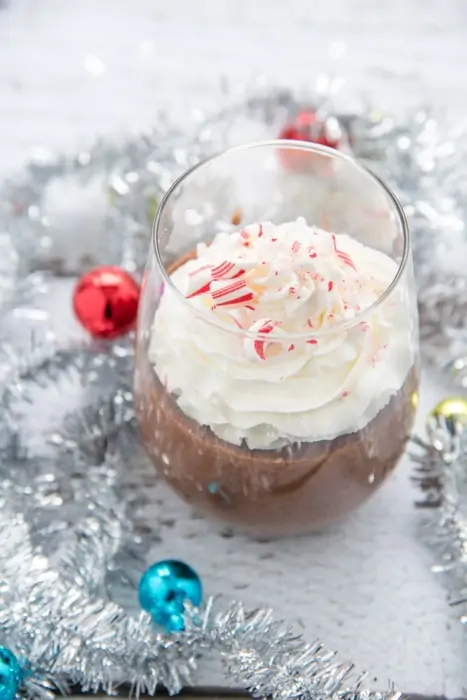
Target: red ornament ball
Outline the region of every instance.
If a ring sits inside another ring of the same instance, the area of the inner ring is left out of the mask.
[[[285,125],[281,131],[279,137],[281,139],[306,141],[333,148],[338,148],[341,142],[342,134],[337,122],[328,118],[320,118],[314,110],[301,110],[296,116],[293,122]]]
[[[121,336],[133,328],[136,320],[140,290],[139,286],[129,274],[117,266],[100,266],[88,271],[78,282],[73,293],[73,308],[76,316],[84,328],[92,335],[98,338],[111,339]]]
[[[342,145],[343,135],[338,122],[332,118],[320,118],[314,110],[306,109],[299,111],[294,120],[284,126],[279,134],[278,138],[284,140],[296,140],[303,141],[338,149]],[[291,169],[308,169],[313,160],[310,155],[287,149],[281,149],[280,154],[281,159],[284,166]],[[318,159],[324,164],[324,158]]]

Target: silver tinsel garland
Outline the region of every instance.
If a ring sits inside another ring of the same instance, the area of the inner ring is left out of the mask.
[[[147,498],[145,487],[155,476],[139,448],[134,422],[131,391],[132,339],[105,344],[81,343],[60,347],[47,333],[47,315],[40,311],[40,300],[51,294],[46,284],[58,276],[76,275],[97,262],[116,263],[137,274],[146,260],[148,223],[161,193],[179,172],[203,156],[248,135],[250,126],[261,124],[265,136],[275,136],[279,124],[299,106],[291,94],[277,92],[252,97],[207,121],[188,138],[162,124],[152,133],[121,144],[100,143],[92,150],[57,159],[43,157],[0,191],[1,252],[0,273],[1,320],[6,335],[40,317],[40,331],[16,342],[4,341],[0,358],[0,640],[30,667],[23,688],[25,695],[47,699],[75,682],[85,690],[112,692],[118,684],[129,684],[134,693],[153,692],[160,683],[173,694],[191,682],[199,654],[220,654],[229,677],[261,698],[343,698],[387,700],[398,695],[391,689],[377,694],[364,688],[364,677],[317,642],[309,644],[267,610],[246,611],[241,604],[210,599],[202,610],[187,610],[187,631],[169,635],[156,632],[147,613],[134,614],[127,602],[135,596],[135,578],[147,564],[145,553],[158,536],[140,515]],[[422,111],[400,120],[368,110],[359,115],[341,116],[342,127],[349,131],[355,154],[366,161],[394,186],[406,207],[414,237],[424,351],[435,362],[456,357],[466,342],[467,279],[449,251],[467,249],[464,226],[467,203],[462,166],[467,145],[466,134]],[[428,443],[419,443],[425,490],[435,482],[445,538],[453,547],[452,559],[461,566],[466,535],[456,520],[458,489],[451,476],[463,453],[439,447],[439,433]],[[59,429],[51,428],[45,440],[50,450],[38,449],[29,438],[25,409],[43,387],[54,385],[71,375],[90,387],[90,404],[65,416]],[[58,201],[63,195],[60,186],[91,200],[106,213],[97,222],[81,221],[75,225],[91,227],[92,235],[79,250],[71,246]],[[124,468],[131,455],[133,470]]]
[[[399,697],[396,692],[372,693],[364,687],[365,676],[317,642],[309,645],[285,623],[275,620],[270,610],[246,611],[241,604],[210,600],[202,610],[187,611],[187,630],[182,634],[158,635],[147,612],[134,617],[112,599],[112,578],[126,575],[127,567],[142,569],[149,540],[158,533],[140,534],[136,517],[130,515],[134,497],[143,498],[145,480],[154,478],[141,459],[140,471],[126,471],[125,442],[134,440],[131,398],[126,388],[120,386],[94,404],[65,418],[63,433],[52,433],[51,442],[60,449],[61,458],[53,463],[28,454],[15,419],[6,426],[2,449],[0,512],[1,553],[0,594],[5,604],[0,610],[0,637],[20,656],[28,659],[33,672],[24,687],[32,697],[50,698],[54,687],[64,691],[67,683],[78,684],[85,690],[112,692],[120,683],[130,684],[135,693],[154,692],[161,683],[173,694],[192,682],[196,657],[201,653],[219,653],[231,678],[261,697],[269,695],[276,698],[344,696],[382,700]],[[15,406],[25,398],[31,385],[56,380],[59,374],[89,367],[89,346],[64,353],[37,348],[30,356],[29,366],[22,362],[4,387],[6,413],[16,417]],[[118,376],[129,355],[109,347],[108,364]],[[73,515],[65,506],[75,503]],[[128,432],[122,442],[122,426]],[[21,464],[19,476],[12,470]]]
[[[423,538],[437,557],[433,567],[435,572],[444,576],[450,599],[449,604],[454,607],[458,617],[464,625],[467,620],[467,519],[465,514],[467,447],[467,425],[462,415],[445,416],[435,412],[427,418],[427,440],[414,437],[411,457],[416,467],[414,478],[420,486],[423,497],[419,505],[424,506],[426,516],[421,522]]]
[[[2,573],[2,591],[9,601],[9,608],[0,612],[0,625],[11,646],[33,662],[34,672],[26,687],[32,696],[51,697],[51,688],[66,689],[66,681],[80,684],[83,690],[112,692],[121,682],[129,683],[137,695],[144,691],[153,694],[160,683],[175,693],[192,680],[193,658],[203,651],[220,653],[230,677],[259,697],[289,698],[315,697],[372,698],[376,700],[398,699],[398,692],[376,693],[363,690],[364,675],[358,675],[351,664],[344,663],[318,642],[307,644],[283,622],[276,621],[269,610],[246,611],[240,603],[221,604],[210,599],[203,611],[187,611],[187,630],[182,634],[155,634],[150,616],[143,612],[137,618],[129,617],[119,605],[96,597],[96,570],[111,554],[116,538],[115,533],[96,532],[92,524],[74,533],[77,541],[73,551],[60,559],[60,570],[53,569],[44,557],[34,553],[24,519],[3,502],[0,523],[7,545],[2,554],[7,567]]]

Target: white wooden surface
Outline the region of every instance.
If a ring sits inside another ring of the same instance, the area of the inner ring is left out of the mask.
[[[442,103],[460,104],[466,100],[467,74],[462,68],[466,57],[467,4],[462,0],[394,0],[385,4],[377,0],[332,0],[313,2],[306,0],[40,0],[3,0],[8,8],[0,13],[0,45],[1,169],[20,163],[34,146],[69,146],[100,134],[148,126],[160,107],[168,110],[179,119],[194,105],[211,106],[216,105],[221,75],[234,82],[246,80],[261,73],[288,86],[308,86],[318,73],[332,66],[345,78],[349,92],[359,88],[388,103],[404,103],[424,94]],[[339,53],[346,51],[344,59],[330,62],[329,55]]]
[[[381,105],[399,108],[423,98],[465,113],[467,106],[467,2],[460,0],[393,0],[388,4],[373,0],[287,0],[126,0],[12,0],[0,13],[0,174],[19,166],[35,147],[71,149],[92,140],[97,134],[114,134],[148,127],[161,108],[179,123],[195,107],[211,109],[219,104],[223,76],[235,85],[263,73],[274,82],[297,88],[313,85],[316,75],[331,68],[345,79],[344,91],[351,103],[354,92],[365,92]],[[172,552],[198,562],[208,588],[276,607],[281,615],[305,619],[306,634],[317,634],[357,663],[376,671],[381,679],[390,675],[403,691],[459,695],[465,692],[466,676],[460,628],[448,615],[443,590],[429,573],[430,555],[414,543],[413,499],[406,462],[393,482],[348,526],[335,530],[327,544],[310,539],[309,552],[294,542],[271,545],[262,559],[256,546],[242,540],[226,541],[214,561],[203,541],[209,533],[199,524],[195,540],[187,538],[182,525],[175,528]],[[208,667],[199,681],[209,684],[220,682],[216,671]]]

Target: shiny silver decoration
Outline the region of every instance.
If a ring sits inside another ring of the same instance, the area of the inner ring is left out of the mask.
[[[209,600],[203,610],[187,610],[187,631],[182,634],[157,634],[147,612],[132,618],[117,604],[98,596],[102,585],[97,572],[105,570],[106,559],[111,557],[115,533],[107,533],[103,540],[98,518],[84,530],[73,533],[77,540],[73,552],[63,551],[55,566],[32,546],[28,527],[23,515],[17,513],[4,501],[0,501],[0,526],[2,534],[2,568],[0,583],[3,599],[8,600],[9,608],[0,608],[0,629],[15,650],[29,658],[34,668],[48,669],[58,689],[66,689],[65,680],[80,684],[84,691],[113,693],[120,683],[129,683],[138,697],[142,692],[155,693],[157,685],[161,683],[174,693],[193,680],[196,656],[200,653],[215,653],[220,655],[228,675],[258,697],[270,696],[282,700],[292,697],[309,698],[346,698],[358,700],[398,700],[399,694],[391,689],[381,694],[364,690],[365,675],[356,674],[352,664],[343,662],[319,642],[307,644],[283,622],[275,620],[270,610],[246,611],[241,604]],[[30,689],[30,695],[49,700],[52,681],[36,673],[36,687]]]
[[[434,573],[443,575],[449,598],[449,603],[462,624],[467,623],[467,396],[458,395],[446,398],[436,405],[426,419],[426,439],[415,436],[412,441],[410,456],[415,466],[414,479],[420,490],[421,496],[417,506],[425,511],[426,517],[421,520],[421,535],[436,558],[431,568]],[[465,360],[463,356],[447,364],[446,370],[458,385],[465,387]]]
[[[29,696],[50,700],[52,688],[65,689],[65,683],[78,684],[85,690],[112,692],[121,683],[130,684],[136,694],[154,693],[157,685],[164,684],[172,694],[194,681],[198,654],[219,654],[233,683],[241,683],[258,696],[270,695],[285,700],[293,694],[305,698],[334,698],[337,694],[363,700],[388,700],[399,697],[392,689],[380,694],[365,689],[364,677],[317,642],[310,645],[267,610],[246,611],[241,604],[209,600],[204,610],[188,611],[187,632],[180,635],[164,635],[156,632],[148,614],[135,610],[135,584],[147,564],[144,556],[159,534],[149,530],[140,510],[148,502],[147,485],[155,479],[152,468],[140,452],[135,434],[129,386],[131,347],[120,342],[103,351],[89,346],[51,352],[51,346],[32,348],[28,357],[12,368],[2,394],[5,413],[8,417],[0,450],[0,641],[7,640],[15,652],[30,659],[36,685],[26,688]],[[50,431],[50,442],[58,451],[49,456],[32,453],[24,436],[21,407],[34,390],[58,381],[61,376],[76,373],[93,387],[95,367],[101,375],[107,374],[104,388],[93,403],[64,417],[62,431]],[[126,606],[117,601],[126,598]],[[126,467],[131,458],[132,470]]]
[[[0,251],[11,242],[11,248],[2,257],[16,260],[5,272],[0,266],[0,305],[24,275],[39,269],[62,275],[79,274],[99,262],[119,264],[136,275],[144,267],[154,214],[162,194],[180,173],[203,158],[228,146],[253,139],[276,137],[284,123],[296,114],[301,105],[291,92],[264,89],[208,118],[198,114],[182,133],[162,122],[150,133],[120,142],[101,141],[88,151],[57,158],[43,152],[21,173],[0,187]],[[465,224],[467,220],[467,124],[421,109],[398,119],[379,111],[366,108],[359,114],[329,114],[338,99],[334,95],[320,94],[315,101],[307,101],[307,105],[325,106],[324,112],[347,137],[354,155],[369,165],[395,190],[403,203],[413,236],[414,256],[419,292],[422,337],[426,356],[439,364],[455,359],[467,345],[467,276],[462,262],[467,256]],[[81,203],[77,210],[73,202]]]
[[[154,694],[157,685],[161,683],[175,692],[184,684],[190,682],[193,650],[179,638],[159,636],[153,629],[150,616],[144,613],[132,618],[117,604],[99,596],[106,561],[111,557],[116,525],[113,520],[97,517],[73,532],[75,543],[69,538],[55,566],[32,545],[28,526],[23,515],[16,513],[6,501],[1,501],[0,523],[2,534],[2,568],[0,576],[0,591],[5,604],[0,607],[0,634],[18,654],[24,654],[37,674],[44,669],[57,685],[64,681],[80,684],[84,692],[103,690],[111,694],[120,683],[129,682],[138,694],[147,691]],[[105,525],[110,525],[110,531],[105,531]]]
[[[443,580],[449,596],[449,604],[462,624],[467,621],[467,516],[466,507],[467,485],[467,443],[465,431],[460,442],[458,433],[455,438],[455,450],[452,449],[452,430],[447,426],[444,437],[440,436],[441,429],[439,425],[437,433],[426,441],[415,438],[411,456],[415,466],[415,480],[420,488],[421,496],[418,507],[425,510],[425,517],[421,519],[421,535],[435,557],[432,569],[434,573],[443,575]]]
[[[420,315],[422,347],[425,357],[439,365],[444,365],[462,353],[466,346],[467,336],[467,275],[465,267],[467,256],[467,171],[464,166],[467,150],[467,123],[451,121],[447,115],[435,114],[427,110],[419,110],[400,120],[378,114],[360,119],[359,139],[357,143],[357,155],[364,155],[359,149],[367,152],[368,163],[394,190],[400,198],[405,210],[412,236]]]
[[[426,422],[427,433],[429,438],[430,444],[438,451],[442,453],[445,460],[453,460],[457,458],[463,449],[467,434],[467,397],[459,396],[452,396],[444,399],[436,405],[429,415]]]
[[[220,654],[230,679],[262,697],[317,699],[388,700],[399,696],[391,688],[379,694],[364,688],[364,678],[319,643],[309,644],[266,610],[246,611],[242,605],[211,600],[203,611],[188,611],[187,632],[166,637],[155,631],[148,616],[135,608],[135,583],[147,564],[146,553],[158,540],[157,528],[149,528],[145,513],[154,473],[140,448],[134,422],[131,391],[132,339],[100,345],[93,342],[62,348],[46,333],[47,319],[42,317],[38,336],[33,322],[40,313],[38,294],[48,295],[47,276],[79,274],[96,263],[116,263],[138,274],[144,265],[153,216],[161,195],[179,173],[204,156],[240,141],[273,137],[299,106],[291,93],[272,91],[250,97],[208,119],[202,118],[182,134],[162,122],[152,133],[119,143],[101,142],[88,151],[57,159],[42,153],[25,171],[0,187],[0,251],[6,264],[0,265],[0,450],[0,640],[29,659],[33,670],[25,693],[46,700],[66,682],[82,684],[83,690],[112,692],[119,683],[130,684],[135,694],[154,692],[159,682],[173,692],[193,682],[198,654]],[[422,111],[400,120],[368,110],[359,115],[338,115],[338,126],[348,133],[354,151],[389,182],[401,196],[413,231],[425,352],[440,365],[454,360],[466,346],[467,278],[461,264],[467,244],[463,222],[467,219],[466,129],[445,123]],[[458,518],[460,477],[465,453],[460,443],[446,456],[452,437],[438,421],[433,443],[419,443],[419,475],[428,506],[441,505],[443,533],[455,566],[462,567],[467,536]],[[39,446],[30,436],[27,408],[40,402],[41,392],[58,387],[62,381],[81,381],[87,391],[87,405],[78,409],[63,405],[59,424],[49,425]],[[95,219],[84,218],[65,205],[79,189],[80,201],[93,201],[100,216]],[[89,248],[74,248],[77,236],[62,236],[69,215],[71,228],[88,234]],[[10,339],[19,318],[23,334],[21,343]]]

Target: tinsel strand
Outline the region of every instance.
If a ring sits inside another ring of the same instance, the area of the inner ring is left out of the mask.
[[[382,693],[372,692],[365,688],[365,674],[358,675],[352,664],[343,662],[336,653],[328,650],[318,641],[312,644],[306,644],[302,636],[293,631],[289,624],[275,619],[271,610],[263,609],[248,611],[239,603],[233,603],[225,610],[215,613],[215,604],[208,605],[203,624],[207,641],[200,640],[202,645],[216,648],[221,654],[228,675],[236,682],[247,688],[255,697],[272,697],[278,700],[290,698],[342,698],[396,700],[400,695],[392,689]],[[196,639],[196,628],[192,626],[190,632]]]
[[[444,577],[450,596],[450,605],[455,606],[459,618],[465,622],[467,611],[467,523],[462,506],[465,489],[465,467],[467,463],[467,434],[464,426],[460,423],[456,424],[442,418],[430,416],[427,422],[427,440],[416,436],[413,440],[413,447],[410,455],[416,469],[414,478],[421,490],[423,497],[419,504],[425,508],[426,517],[423,522],[423,537],[434,553],[436,561],[432,569],[440,574],[450,574]]]
[[[62,447],[81,449],[85,480],[70,497],[78,502],[86,496],[87,508],[74,523],[67,523],[64,536],[60,528],[56,535],[58,542],[53,551],[54,566],[31,546],[29,527],[20,513],[22,488],[16,491],[8,480],[3,483],[0,523],[5,561],[0,578],[0,588],[5,605],[0,615],[0,629],[16,650],[26,657],[35,668],[44,668],[51,677],[77,683],[85,690],[110,692],[119,684],[129,681],[136,693],[154,693],[158,684],[164,684],[173,694],[192,681],[195,658],[200,651],[220,653],[225,661],[227,671],[234,681],[243,683],[256,695],[270,694],[284,699],[294,693],[303,697],[330,697],[351,692],[359,694],[363,677],[352,677],[352,666],[341,662],[318,644],[308,646],[284,624],[275,622],[270,611],[260,610],[247,613],[241,604],[228,605],[216,614],[209,604],[205,612],[195,611],[187,634],[167,636],[155,633],[149,616],[143,612],[135,619],[108,597],[106,576],[113,557],[129,538],[126,500],[118,497],[114,490],[121,467],[121,454],[108,452],[108,442],[91,451],[89,443],[100,439],[109,432],[107,423],[102,423],[102,404],[86,409],[86,424],[99,427],[90,438],[83,431],[79,416],[71,428],[72,441],[63,440]],[[23,364],[14,381],[20,376],[23,382],[36,381],[36,369],[44,369],[46,378],[50,376],[52,358],[32,353],[30,367]],[[44,509],[39,500],[36,513],[29,507],[28,518],[35,523],[36,537],[42,527],[36,518]],[[57,370],[67,372],[63,355],[59,354]],[[71,367],[76,367],[76,354],[67,355]],[[32,462],[25,454],[23,466],[27,472]],[[99,463],[92,467],[90,455],[99,456]]]
[[[120,606],[94,595],[93,587],[88,584],[95,576],[95,558],[83,560],[78,549],[65,557],[65,576],[59,573],[61,561],[57,562],[59,570],[52,568],[44,557],[33,550],[30,543],[28,528],[22,516],[12,511],[6,503],[2,503],[0,518],[5,561],[0,577],[0,589],[5,604],[0,611],[0,627],[3,637],[36,668],[46,669],[51,678],[66,678],[71,684],[79,684],[84,691],[96,692],[102,690],[111,693],[117,685],[126,682],[138,683],[142,692],[154,693],[158,684],[163,684],[173,692],[179,691],[183,685],[191,681],[191,649],[186,648],[179,639],[157,635],[154,631],[150,617],[143,612],[137,619],[128,616]],[[67,581],[66,571],[71,565],[73,572],[73,583]],[[71,560],[74,555],[78,560],[73,564]]]
[[[271,696],[275,698],[322,698],[349,697],[363,700],[369,698],[388,700],[399,697],[396,692],[374,693],[362,689],[364,677],[355,675],[352,665],[343,663],[319,643],[307,645],[283,623],[275,621],[270,610],[246,611],[240,603],[232,603],[215,614],[209,603],[205,612],[193,610],[188,617],[192,624],[184,635],[155,635],[150,617],[144,613],[134,620],[115,604],[94,597],[84,577],[75,577],[83,568],[83,560],[73,567],[75,584],[67,583],[66,577],[49,567],[44,557],[33,552],[25,520],[3,503],[0,513],[0,529],[8,536],[5,543],[7,565],[0,578],[0,589],[9,601],[9,607],[0,611],[0,630],[37,668],[46,668],[55,681],[55,671],[73,683],[79,683],[83,690],[112,692],[118,684],[129,681],[137,693],[153,693],[161,682],[173,693],[192,680],[193,650],[216,651],[222,655],[228,673],[234,681],[241,682],[257,697]],[[12,622],[12,611],[24,621],[21,627]]]
[[[0,511],[0,637],[32,665],[25,691],[32,697],[50,698],[54,686],[63,691],[65,680],[80,684],[84,690],[111,692],[119,683],[130,683],[135,693],[154,693],[159,682],[173,692],[192,682],[198,653],[221,653],[228,675],[256,695],[278,698],[344,698],[386,700],[398,696],[392,689],[378,694],[364,688],[364,677],[319,644],[307,644],[267,610],[246,611],[241,604],[210,601],[204,610],[187,612],[187,633],[169,636],[156,633],[146,612],[134,617],[113,599],[109,584],[117,557],[128,551],[141,564],[146,541],[137,536],[138,524],[132,499],[144,502],[146,474],[142,457],[129,475],[125,467],[125,439],[132,443],[135,434],[131,397],[131,341],[98,347],[90,345],[65,348],[33,342],[27,350],[5,346],[0,361],[1,418]],[[31,164],[22,177],[2,187],[0,217],[9,236],[2,243],[10,246],[16,266],[0,271],[0,302],[10,316],[33,295],[43,278],[34,271],[41,267],[60,275],[80,272],[89,262],[86,256],[71,265],[42,255],[40,241],[50,230],[44,207],[45,192],[54,179],[71,177],[84,185],[100,174],[110,209],[103,248],[114,257],[106,260],[140,272],[146,255],[149,211],[176,174],[216,147],[228,146],[229,132],[239,114],[260,120],[268,128],[297,105],[289,93],[270,92],[250,99],[205,123],[188,149],[187,138],[162,126],[153,133],[113,147],[103,141],[88,152]],[[355,131],[354,150],[394,186],[402,198],[412,227],[424,346],[428,354],[439,362],[440,352],[450,356],[465,345],[467,286],[462,270],[450,275],[432,260],[441,258],[463,228],[465,217],[462,185],[455,182],[467,149],[465,131],[459,131],[454,152],[431,114],[419,112],[402,122],[383,115],[356,115],[348,124]],[[450,564],[465,582],[465,527],[460,517],[457,478],[465,457],[430,443],[419,443],[422,485],[438,518],[437,542],[450,550]],[[50,385],[74,373],[87,385],[107,377],[106,389],[84,407],[68,415],[48,437],[56,452],[47,458],[32,453],[24,431],[23,406],[31,399],[30,388]]]

